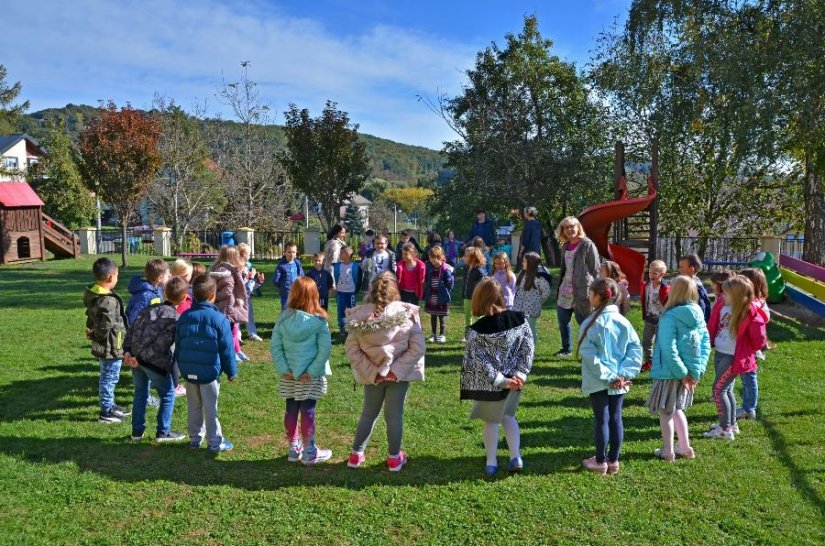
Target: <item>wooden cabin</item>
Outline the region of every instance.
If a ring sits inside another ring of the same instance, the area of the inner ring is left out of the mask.
[[[0,182],[0,264],[4,264],[32,260],[41,260],[46,258],[46,250],[44,242],[44,227],[42,219],[42,208],[44,204],[27,182]]]

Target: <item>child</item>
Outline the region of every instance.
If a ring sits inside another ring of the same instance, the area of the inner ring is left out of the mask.
[[[224,245],[220,250],[217,260],[211,267],[208,274],[215,280],[217,293],[215,303],[216,307],[224,314],[231,323],[234,346],[237,355],[237,359],[243,362],[250,359],[241,351],[240,340],[240,324],[248,321],[248,313],[246,295],[246,289],[240,273],[245,264],[241,260],[237,247],[233,245]]]
[[[710,320],[711,306],[707,292],[698,274],[702,267],[702,262],[696,254],[688,254],[680,258],[678,270],[680,275],[686,275],[696,282],[699,298],[698,304],[702,310],[706,322]]]
[[[485,244],[484,239],[480,236],[475,236],[472,241],[472,246],[480,249],[485,260],[485,271],[488,276],[491,271],[492,266],[492,262],[489,249]]]
[[[515,416],[521,396],[521,390],[531,369],[534,353],[534,348],[531,331],[522,313],[505,309],[502,287],[493,279],[486,278],[479,283],[473,294],[472,303],[473,315],[482,317],[469,327],[467,334],[467,345],[463,361],[460,382],[460,398],[474,400],[470,418],[484,420],[483,439],[486,455],[485,475],[492,476],[498,472],[497,452],[499,423],[503,426],[509,452],[508,471],[521,472],[523,465],[520,450],[520,430]]]
[[[451,269],[445,261],[444,251],[441,247],[435,246],[430,250],[429,259],[426,266],[423,297],[425,301],[425,311],[431,315],[431,324],[432,334],[428,342],[446,343],[445,328],[445,317],[448,316],[451,299],[451,291],[454,285],[454,277]]]
[[[725,305],[724,300],[722,287],[725,281],[735,276],[734,272],[728,269],[724,269],[713,272],[710,278],[712,290],[714,297],[714,301],[711,312],[711,320],[714,320],[714,317],[720,317],[721,311]],[[708,399],[709,402],[715,402],[715,397],[712,393]],[[714,384],[719,379],[719,375],[714,376]],[[729,317],[725,320],[729,322]],[[725,370],[720,370],[720,373]]]
[[[286,402],[284,424],[287,440],[289,444],[288,462],[301,462],[305,465],[313,465],[330,459],[332,451],[316,447],[315,420],[316,404],[327,392],[327,376],[331,375],[329,360],[331,352],[331,340],[326,311],[320,306],[318,286],[310,277],[296,279],[290,292],[287,308],[279,317],[272,331],[271,352],[280,379],[278,393]],[[299,413],[301,421],[301,438],[298,434]],[[322,264],[323,256],[316,255],[317,262]]]
[[[144,277],[136,275],[131,279],[128,285],[128,290],[131,296],[126,308],[126,313],[128,324],[132,323],[143,309],[154,303],[161,303],[163,296],[163,285],[168,280],[169,270],[167,262],[161,259],[148,260],[144,267]]]
[[[188,290],[188,283],[183,277],[174,276],[165,285],[165,301],[161,304],[153,304],[142,311],[128,330],[124,343],[125,361],[131,366],[134,388],[131,441],[139,441],[143,439],[146,426],[146,411],[151,383],[156,388],[159,398],[159,407],[157,415],[156,442],[173,442],[186,440],[186,435],[170,430],[176,393],[176,387],[174,379],[172,354],[178,315],[176,308],[186,297]]]
[[[713,359],[717,378],[713,387],[713,392],[720,423],[703,434],[708,438],[734,440],[739,428],[736,419],[736,404],[733,389],[733,383],[737,375],[757,370],[756,353],[766,344],[765,326],[767,322],[767,316],[755,298],[753,284],[744,276],[736,275],[725,281],[722,287],[724,305],[710,317],[708,328],[712,345],[717,349]]]
[[[122,299],[114,290],[117,284],[119,272],[116,264],[111,259],[103,257],[95,260],[92,270],[95,283],[86,288],[84,295],[84,304],[86,308],[86,337],[91,340],[91,351],[93,356],[99,359],[99,388],[100,406],[99,423],[118,423],[131,412],[116,404],[114,398],[116,385],[119,379],[123,353],[122,341],[127,329],[127,320]]]
[[[630,309],[630,295],[628,289],[628,282],[625,275],[617,263],[606,259],[600,266],[600,276],[604,277],[608,277],[614,280],[619,287],[620,296],[616,303],[622,316],[627,316]]]
[[[524,314],[532,333],[534,346],[537,346],[537,321],[541,313],[544,302],[549,298],[551,291],[550,281],[540,273],[541,258],[537,253],[527,252],[522,260],[522,270],[518,276],[516,284],[516,292],[514,297],[513,310],[518,311]]]
[[[436,232],[431,232],[427,237],[427,246],[423,249],[423,253],[420,255],[426,259],[429,255],[429,251],[436,246],[442,246],[442,240],[440,234]]]
[[[360,263],[352,261],[354,250],[351,246],[344,246],[340,252],[340,262],[333,265],[333,285],[335,288],[337,296],[337,311],[339,331],[339,335],[345,335],[345,322],[346,310],[355,306],[357,293],[360,292],[362,279],[361,274]]]
[[[181,258],[177,258],[170,268],[170,275],[173,277],[181,277],[186,281],[187,285],[191,285],[194,269],[192,264]],[[188,289],[184,298],[176,307],[176,311],[179,316],[181,314],[192,307],[193,299]]]
[[[500,254],[498,253],[503,253],[508,256],[512,253],[512,245],[504,238],[499,238],[493,250],[493,255]]]
[[[394,256],[400,256],[404,245],[408,243],[413,244],[419,256],[422,254],[422,250],[417,240],[412,235],[412,231],[408,229],[404,229],[399,235],[399,239],[395,249]]]
[[[464,261],[465,267],[465,280],[462,294],[463,298],[463,308],[464,312],[465,332],[472,321],[472,317],[471,313],[472,309],[471,301],[473,292],[477,284],[487,275],[486,260],[481,249],[474,246],[470,246],[465,249]],[[462,339],[462,343],[466,341],[466,336]]]
[[[455,239],[455,234],[453,230],[449,229],[446,234],[446,239],[442,245],[447,263],[454,268],[456,267],[458,260],[461,243]]]
[[[616,303],[619,297],[619,288],[614,279],[599,277],[589,287],[590,303],[594,309],[590,316],[582,323],[577,352],[582,357],[582,391],[589,396],[594,414],[594,432],[596,448],[596,456],[582,460],[582,465],[586,470],[599,474],[615,474],[619,472],[619,457],[623,439],[622,405],[624,396],[629,390],[633,378],[639,373],[642,359],[642,349],[638,336],[629,321],[619,313]]]
[[[692,405],[695,386],[705,372],[710,351],[710,339],[701,309],[697,306],[698,294],[695,283],[687,276],[678,276],[674,281],[664,310],[658,320],[658,336],[650,374],[654,381],[647,403],[650,412],[659,416],[663,442],[662,448],[655,450],[656,458],[672,463],[676,456],[692,459],[696,454],[690,445],[687,420],[684,412]],[[678,440],[678,447],[674,448],[674,427]]]
[[[192,263],[192,279],[190,283],[190,294],[192,290],[192,284],[198,276],[203,275],[207,273],[207,269],[205,265],[199,262],[194,262],[196,263]]]
[[[243,280],[247,298],[248,315],[247,328],[248,338],[252,341],[262,341],[262,338],[258,335],[254,315],[253,299],[255,292],[264,282],[264,274],[257,271],[249,260],[251,251],[249,245],[245,243],[239,243],[238,248],[240,259],[244,265],[241,271],[241,276]]]
[[[297,245],[291,242],[287,242],[284,246],[284,253],[275,270],[273,277],[273,284],[278,288],[282,310],[285,308],[291,285],[298,278],[304,276],[304,272],[300,260],[296,259],[297,253]]]
[[[235,446],[224,437],[218,417],[218,400],[220,389],[220,374],[224,372],[232,383],[237,379],[237,366],[231,324],[224,314],[214,305],[216,298],[216,282],[211,275],[201,275],[193,280],[194,303],[191,309],[179,317],[176,327],[174,356],[186,381],[188,412],[188,432],[191,448],[199,448],[203,439],[205,427],[208,450],[213,454],[230,450]]]
[[[737,419],[755,419],[758,400],[758,394],[757,369],[741,374],[742,392],[742,407],[737,410]],[[770,322],[770,312],[767,304],[768,290],[768,285],[766,277],[763,271],[757,268],[747,268],[740,271],[740,275],[747,277],[753,284],[755,292],[755,302],[765,314],[766,322]],[[766,347],[762,347],[756,354],[757,358],[761,360],[765,358],[764,351]]]
[[[313,255],[313,268],[306,273],[306,277],[310,278],[315,282],[319,295],[320,306],[326,311],[328,310],[329,299],[330,295],[335,289],[335,282],[332,274],[323,268],[323,253],[319,252]]]
[[[641,298],[642,315],[644,322],[642,341],[644,360],[641,371],[645,372],[650,370],[652,363],[652,357],[653,343],[656,338],[659,318],[663,312],[669,296],[670,288],[663,279],[667,271],[665,263],[660,260],[654,260],[649,267],[649,282],[641,285]]]
[[[367,254],[367,258],[362,263],[362,267],[367,283],[367,290],[377,277],[386,272],[394,273],[396,270],[396,254],[387,249],[388,241],[386,235],[380,234],[375,237],[373,251]]]
[[[417,253],[414,245],[407,243],[402,248],[402,260],[397,263],[396,268],[396,276],[401,296],[401,301],[414,305],[418,305],[419,301],[423,296],[423,287],[425,276],[425,264],[417,258]]]
[[[387,465],[391,472],[400,471],[407,461],[407,455],[401,448],[403,429],[403,411],[410,382],[424,381],[424,366],[425,344],[417,307],[401,302],[394,275],[388,271],[381,274],[370,287],[369,302],[348,310],[346,350],[357,383],[364,385],[364,400],[348,464],[349,468],[360,468],[365,460],[364,452],[378,416],[383,406],[387,426],[388,452]]]
[[[374,249],[374,241],[375,233],[373,229],[369,229],[364,233],[364,237],[359,246],[358,251],[359,256],[361,260],[365,259],[368,253]]]
[[[499,252],[494,257],[493,262],[494,268],[493,277],[502,287],[505,308],[509,310],[513,307],[513,303],[516,289],[516,275],[512,272],[510,262],[508,256],[505,252]]]

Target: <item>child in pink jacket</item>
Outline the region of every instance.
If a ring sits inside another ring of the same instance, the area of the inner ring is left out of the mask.
[[[424,380],[425,339],[420,323],[418,307],[401,301],[395,277],[391,272],[385,272],[377,277],[371,286],[367,303],[347,310],[347,338],[345,347],[356,381],[364,386],[364,400],[348,464],[349,468],[360,468],[365,460],[364,451],[382,407],[387,425],[388,453],[387,463],[390,471],[396,472],[401,470],[407,460],[407,456],[401,449],[403,429],[403,411],[410,382]]]

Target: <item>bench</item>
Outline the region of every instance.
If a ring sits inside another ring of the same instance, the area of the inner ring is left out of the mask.
[[[209,259],[214,259],[218,257],[218,253],[211,252],[193,253],[181,252],[177,254],[178,257],[188,259],[196,258]]]
[[[711,260],[703,261],[703,265],[709,267],[718,266],[731,267],[748,266],[750,262],[746,261],[729,261]]]

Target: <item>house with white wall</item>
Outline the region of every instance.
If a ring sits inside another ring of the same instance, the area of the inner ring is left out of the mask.
[[[0,182],[20,181],[25,179],[27,169],[46,154],[38,143],[33,138],[26,134],[0,135]]]

